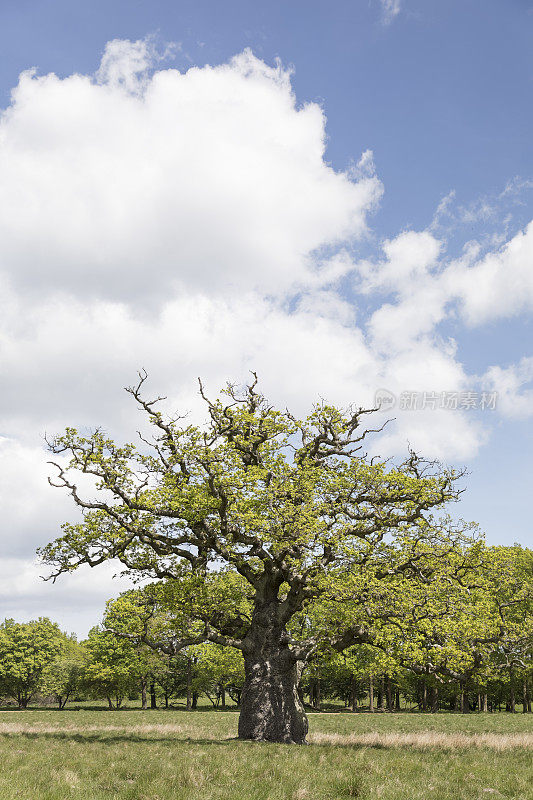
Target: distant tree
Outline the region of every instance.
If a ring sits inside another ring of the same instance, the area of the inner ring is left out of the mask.
[[[65,636],[61,641],[59,650],[55,657],[48,665],[43,672],[42,687],[43,694],[53,696],[60,709],[64,709],[68,701],[72,699],[83,688],[86,665],[86,653],[84,647],[73,637]]]
[[[190,647],[190,654],[194,661],[194,673],[193,686],[198,693],[203,692],[216,707],[226,708],[226,695],[230,696],[239,705],[245,678],[243,660],[238,650],[209,642]]]
[[[124,699],[130,694],[138,689],[140,673],[138,660],[133,646],[126,640],[120,639],[96,626],[90,632],[86,643],[87,657],[87,663],[84,676],[87,685],[96,697],[105,697],[108,702],[109,708],[120,708]]]
[[[51,451],[67,461],[57,461],[58,478],[52,483],[67,490],[84,513],[81,523],[64,525],[64,535],[42,550],[42,558],[54,568],[54,576],[74,570],[81,564],[97,565],[117,557],[132,573],[173,580],[180,600],[187,607],[188,629],[158,642],[145,630],[144,642],[172,653],[206,641],[240,650],[244,658],[245,675],[239,723],[240,738],[305,743],[308,726],[298,689],[302,668],[324,642],[339,651],[359,643],[375,642],[374,622],[359,621],[360,613],[344,617],[344,624],[322,629],[319,636],[294,623],[317,598],[335,600],[340,584],[354,606],[363,602],[374,585],[431,582],[436,562],[454,549],[455,532],[434,527],[426,518],[428,512],[458,498],[457,471],[423,461],[412,452],[397,466],[364,457],[364,441],[370,430],[364,425],[370,411],[360,408],[342,411],[322,403],[301,422],[288,412],[274,409],[258,391],[256,377],[242,392],[228,385],[224,400],[211,401],[200,388],[210,419],[204,428],[164,417],[154,401],[143,398],[144,373],[136,387],[128,389],[156,431],[153,441],[143,438],[140,449],[131,444],[120,447],[98,430],[86,438],[72,428],[49,443]],[[243,615],[231,601],[220,607],[209,593],[220,587],[210,576],[209,564],[226,566],[246,584],[241,592],[250,604],[250,615]],[[95,494],[81,492],[76,482],[75,472],[94,478]]]
[[[161,681],[171,684],[170,676],[166,674],[171,665],[163,657],[163,653],[155,651],[144,643],[140,637],[129,636],[129,649],[134,660],[133,673],[138,676],[142,710],[146,709],[148,704],[148,690],[150,689],[152,696],[152,703],[154,702],[155,684]],[[126,632],[133,633],[138,625],[138,617],[141,611],[139,603],[139,590],[125,592],[116,599],[112,600],[107,603],[102,625],[103,631],[113,631],[117,629]]]
[[[0,694],[13,698],[17,701],[19,708],[26,708],[31,700],[42,687],[44,674],[59,653],[65,637],[60,630],[58,625],[43,617],[27,623],[18,623],[11,619],[6,619],[0,626]]]

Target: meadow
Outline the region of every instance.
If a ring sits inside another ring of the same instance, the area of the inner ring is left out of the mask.
[[[44,709],[0,712],[0,800],[200,800],[342,800],[349,798],[392,800],[531,800],[533,796],[533,723],[531,715],[507,714],[331,713],[310,713],[309,746],[296,746],[236,741],[237,712],[202,708],[192,713],[177,709],[143,711],[131,708],[113,712],[102,708],[61,710]]]

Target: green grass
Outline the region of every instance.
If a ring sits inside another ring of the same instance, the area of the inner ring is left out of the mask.
[[[532,750],[527,748],[527,734],[533,733],[532,715],[491,714],[389,714],[311,713],[310,728],[317,741],[303,747],[234,741],[238,715],[232,711],[116,711],[80,709],[63,711],[45,710],[0,713],[0,800],[214,800],[342,800],[346,798],[378,800],[496,800],[503,798],[533,800]],[[358,743],[353,739],[370,734],[375,736],[372,745]],[[396,735],[393,745],[386,741]]]

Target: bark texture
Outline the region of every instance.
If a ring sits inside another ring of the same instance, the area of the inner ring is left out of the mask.
[[[288,638],[283,622],[279,621],[279,606],[275,603],[261,604],[255,609],[251,626],[246,638],[246,646],[244,650],[245,681],[242,693],[238,732],[241,739],[285,743],[305,744],[308,730],[308,723],[298,690],[301,674],[301,666],[286,642]]]
[[[298,693],[299,673],[298,665],[288,653],[273,652],[265,660],[245,656],[245,682],[242,693],[238,732],[240,738],[286,743],[305,744],[308,730],[308,721]]]

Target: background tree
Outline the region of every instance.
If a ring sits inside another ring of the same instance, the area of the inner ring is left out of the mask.
[[[0,694],[13,698],[17,701],[19,708],[26,708],[34,695],[42,688],[43,675],[60,651],[65,638],[58,625],[45,618],[25,623],[18,623],[11,619],[6,619],[0,626]]]
[[[148,706],[148,693],[150,689],[152,708],[155,704],[155,687],[157,675],[165,671],[165,666],[162,662],[161,653],[156,652],[145,644],[137,637],[131,636],[130,640],[135,663],[134,672],[138,675],[142,709],[145,710]],[[130,591],[122,594],[116,600],[108,601],[102,625],[104,630],[111,629],[127,630],[131,633],[136,629],[136,618],[140,610],[136,592]]]
[[[110,709],[114,707],[118,709],[126,697],[139,689],[140,673],[138,658],[134,648],[130,642],[116,637],[97,626],[90,630],[86,644],[87,656],[87,663],[85,671],[85,680],[88,687],[95,697],[106,697]]]
[[[244,666],[242,657],[237,650],[209,642],[205,642],[199,645],[191,646],[190,652],[194,662],[194,671],[195,675],[193,684],[197,693],[203,692],[216,707],[226,708],[228,694],[236,704],[240,704],[240,699],[244,682]]]
[[[142,446],[116,444],[99,430],[87,438],[71,428],[48,444],[52,452],[63,458],[55,463],[59,475],[53,484],[68,490],[84,514],[81,523],[64,525],[64,535],[41,551],[45,561],[54,567],[54,577],[85,564],[95,566],[116,557],[132,572],[180,581],[187,587],[196,578],[209,589],[208,564],[225,564],[245,582],[252,607],[250,616],[214,608],[208,614],[198,603],[187,635],[159,643],[168,651],[207,641],[240,649],[244,657],[245,673],[238,733],[243,738],[302,743],[307,735],[307,720],[297,691],[302,667],[324,641],[339,651],[354,644],[374,641],[372,626],[346,620],[346,628],[295,638],[290,631],[291,623],[316,598],[334,597],[338,582],[353,575],[353,603],[357,602],[357,591],[369,592],[370,582],[430,581],[436,559],[454,547],[452,534],[433,529],[424,514],[458,498],[457,472],[422,460],[412,453],[398,466],[365,458],[363,446],[369,430],[364,424],[369,410],[350,408],[344,412],[322,403],[303,421],[270,406],[257,390],[257,378],[241,392],[228,385],[224,400],[211,401],[200,388],[210,418],[204,428],[162,416],[156,401],[143,398],[144,373],[137,386],[128,389],[155,429],[154,439],[142,438]],[[74,473],[91,476],[96,484],[94,496],[79,492]]]
[[[60,709],[64,709],[68,701],[83,689],[86,666],[86,653],[84,647],[72,636],[65,636],[61,639],[59,650],[51,662],[45,667],[40,688],[43,694],[53,696],[58,704]]]

